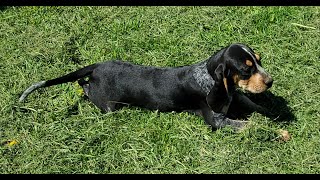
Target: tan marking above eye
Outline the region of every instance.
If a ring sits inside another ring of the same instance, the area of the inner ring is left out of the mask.
[[[260,60],[260,56],[257,54],[255,54],[256,59],[259,61]]]
[[[245,62],[247,66],[252,66],[253,65],[252,61],[248,60],[245,61],[247,62]]]

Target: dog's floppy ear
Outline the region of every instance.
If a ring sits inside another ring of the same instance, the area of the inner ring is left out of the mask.
[[[221,112],[225,114],[227,113],[229,105],[231,101],[232,96],[230,91],[232,91],[230,81],[228,81],[229,70],[226,68],[226,64],[224,63],[220,63],[216,68],[213,73],[211,73],[215,82],[214,86],[213,87],[210,91],[206,98],[207,103],[211,108],[213,111],[217,112]]]

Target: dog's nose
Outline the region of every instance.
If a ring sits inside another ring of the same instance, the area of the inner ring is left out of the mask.
[[[271,87],[273,83],[273,79],[271,77],[267,77],[269,78],[266,78],[265,84],[266,84],[268,88],[272,88]]]

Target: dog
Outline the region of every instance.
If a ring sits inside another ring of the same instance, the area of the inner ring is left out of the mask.
[[[254,52],[251,48],[244,44],[240,43],[234,43],[220,50],[206,60],[188,66],[170,67],[141,66],[118,60],[114,60],[93,64],[58,78],[45,81],[41,81],[32,85],[23,92],[19,100],[21,102],[32,92],[37,89],[42,87],[46,87],[69,82],[78,81],[88,99],[104,112],[112,112],[126,105],[136,106],[153,110],[158,110],[162,112],[191,112],[202,116],[207,124],[214,130],[224,127],[228,125],[237,129],[242,128],[246,123],[246,121],[232,119],[227,116],[230,105],[235,104],[240,107],[252,111],[261,112],[266,112],[265,108],[252,102],[245,94],[248,93],[262,93],[272,86],[273,80],[270,74],[262,67],[260,56]]]

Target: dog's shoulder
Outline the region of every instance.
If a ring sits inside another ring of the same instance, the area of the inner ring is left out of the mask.
[[[198,85],[199,85],[201,89],[205,94],[209,94],[210,90],[211,90],[215,83],[214,79],[212,77],[209,73],[207,67],[207,61],[202,61],[202,62],[195,64],[192,73],[192,75]]]

